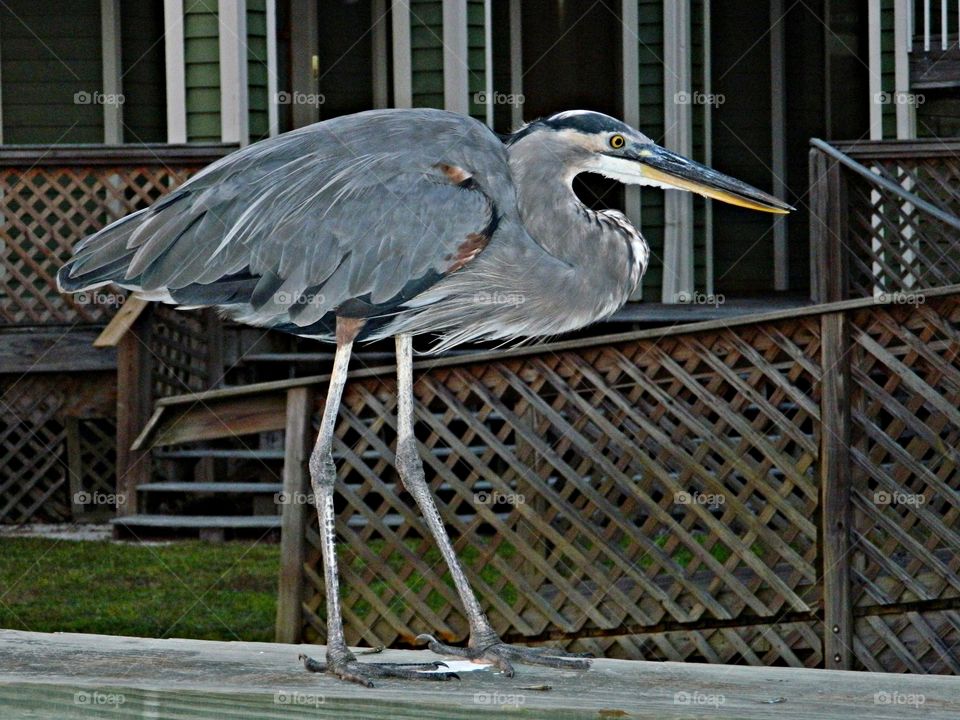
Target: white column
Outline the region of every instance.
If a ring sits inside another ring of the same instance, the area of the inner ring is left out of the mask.
[[[123,116],[121,66],[121,41],[120,4],[119,0],[101,0],[102,77],[105,100],[102,107],[104,120],[104,142],[108,144],[118,144],[123,142]]]
[[[391,7],[392,23],[393,59],[394,107],[399,108],[412,108],[412,68],[410,10],[406,0],[393,0]]]
[[[218,0],[221,115],[221,138],[223,142],[245,145],[249,142],[246,17],[246,0]]]
[[[265,4],[266,14],[266,34],[267,70],[267,94],[268,132],[271,137],[279,134],[279,110],[277,102],[278,86],[277,28],[276,21],[276,0],[266,0]]]
[[[639,27],[638,0],[622,0],[621,6],[622,78],[622,113],[624,122],[635,128],[640,128],[639,95],[639,42],[638,35]],[[635,186],[626,186],[624,190],[625,194],[625,214],[637,227],[641,227],[641,189]],[[630,300],[639,300],[642,296],[642,286],[631,296]]]
[[[466,0],[444,0],[442,13],[443,29],[442,35],[443,49],[444,107],[449,111],[465,114],[469,113],[469,73],[467,57],[467,11]]]
[[[692,93],[690,51],[690,0],[675,0],[664,4],[664,103],[665,123],[664,146],[687,157],[692,155]],[[693,234],[693,210],[692,197],[689,193],[669,190],[664,193],[665,221],[664,274],[661,300],[665,303],[676,303],[684,296],[690,297],[694,291]]]
[[[883,90],[882,83],[882,36],[880,0],[869,0],[868,11],[869,118],[870,122],[869,136],[871,140],[880,140],[883,136],[883,112],[884,106],[881,102]],[[883,245],[881,240],[885,234],[880,215],[874,212],[871,216],[871,229],[872,233],[871,248],[874,254],[883,257]],[[872,263],[873,277],[880,277],[883,272],[882,265],[876,261]],[[879,191],[871,190],[871,205],[876,207],[881,197]],[[875,284],[873,290],[875,296],[884,292],[883,286]]]
[[[186,114],[186,98],[183,13],[183,0],[164,0],[164,28],[167,126],[167,139],[169,143],[185,143],[187,139]]]
[[[914,139],[916,135],[915,103],[906,101],[910,90],[908,44],[909,30],[909,9],[907,0],[894,0],[895,50],[895,89],[896,95],[893,99],[895,104],[897,135],[897,139]]]

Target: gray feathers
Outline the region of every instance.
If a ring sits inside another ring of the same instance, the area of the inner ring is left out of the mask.
[[[371,111],[333,119],[246,147],[211,165],[151,207],[115,223],[83,241],[57,277],[62,290],[77,290],[110,282],[186,306],[218,305],[233,319],[307,335],[327,335],[335,312],[381,318],[370,326],[370,337],[382,337],[399,331],[443,333],[442,348],[472,339],[553,333],[584,324],[618,307],[626,298],[624,291],[596,293],[600,278],[624,285],[640,280],[628,267],[630,253],[619,228],[603,230],[575,215],[583,210],[565,182],[567,158],[542,145],[534,132],[507,147],[480,122],[441,110]],[[534,213],[524,209],[524,185],[548,202]],[[531,152],[540,153],[540,174],[529,172]],[[572,222],[590,229],[570,233]]]

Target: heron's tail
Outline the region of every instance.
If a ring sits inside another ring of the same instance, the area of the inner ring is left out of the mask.
[[[124,217],[81,241],[75,248],[73,257],[61,267],[57,274],[57,283],[61,292],[75,292],[90,289],[112,283],[133,287],[137,285],[136,278],[126,278],[127,272],[137,248],[128,246],[131,236],[139,228],[147,210],[145,209]]]

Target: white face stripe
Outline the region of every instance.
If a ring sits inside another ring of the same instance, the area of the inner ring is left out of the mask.
[[[597,155],[591,158],[584,170],[591,172],[595,172],[622,183],[633,185],[642,185],[658,187],[666,189],[676,189],[676,186],[657,180],[651,179],[643,174],[643,166],[636,161],[607,155]]]

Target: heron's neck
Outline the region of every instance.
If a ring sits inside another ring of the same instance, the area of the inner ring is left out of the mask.
[[[554,256],[568,260],[569,249],[576,247],[578,241],[585,239],[582,235],[589,231],[588,210],[577,197],[572,188],[572,179],[576,172],[564,160],[563,156],[555,156],[549,152],[535,154],[522,146],[510,155],[511,172],[517,192],[518,208],[526,230],[538,243]]]
[[[516,187],[519,213],[526,230],[534,240],[550,254],[583,272],[616,279],[629,294],[639,283],[649,258],[649,249],[640,232],[620,213],[598,213],[585,206],[573,191],[572,180],[581,169],[572,155],[562,147],[521,141],[510,148],[511,173]]]

